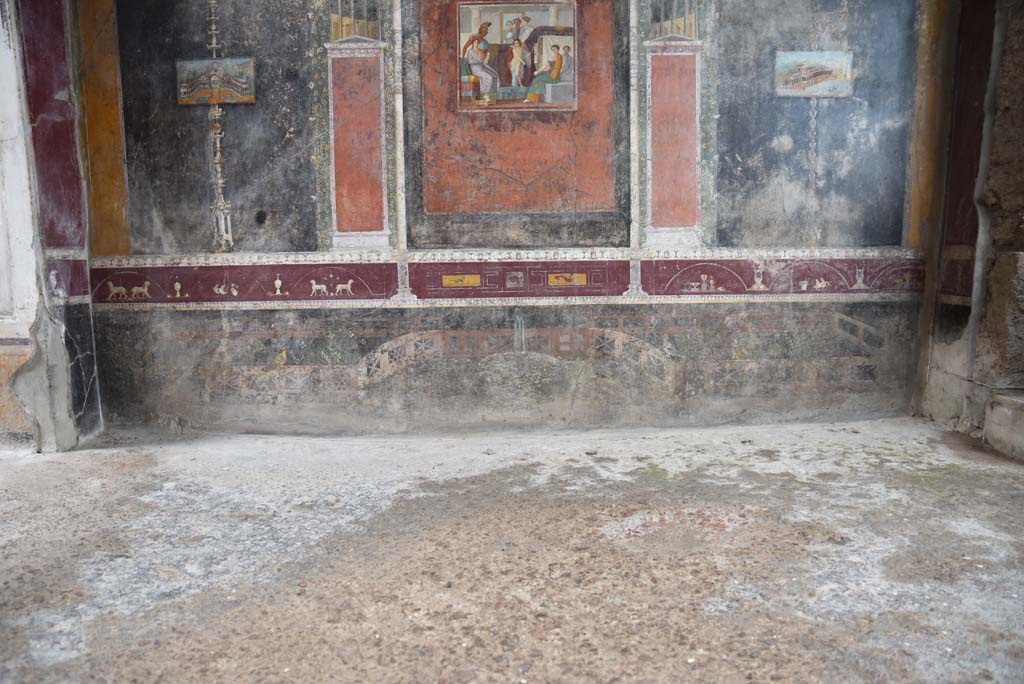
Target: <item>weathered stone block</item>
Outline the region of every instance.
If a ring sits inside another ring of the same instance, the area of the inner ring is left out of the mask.
[[[978,335],[976,366],[976,379],[983,384],[996,388],[1015,388],[1024,387],[1024,252],[1007,252],[999,255],[989,275],[988,294],[985,312]]]
[[[986,442],[1004,454],[1015,459],[1024,460],[1024,392],[1014,392],[1010,393],[996,393],[990,400],[987,408],[984,435]]]

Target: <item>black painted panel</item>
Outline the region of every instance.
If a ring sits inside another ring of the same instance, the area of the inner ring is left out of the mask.
[[[723,246],[881,246],[901,244],[910,128],[912,123],[917,1],[907,0],[718,0],[717,44],[719,121],[718,240]],[[851,50],[854,54],[854,98],[816,99],[776,97],[773,86],[775,50]]]
[[[64,341],[70,363],[71,407],[80,435],[90,435],[98,429],[102,421],[97,368],[97,359],[95,350],[91,306],[87,304],[64,306],[64,322],[65,328]]]
[[[313,59],[308,53],[312,44],[308,0],[255,0],[220,3],[220,40],[227,46],[223,56],[256,58],[256,105],[226,105],[224,149],[227,200],[232,204],[236,247],[240,251],[311,251],[316,249],[315,174],[311,160],[313,140],[312,105],[314,92],[310,87],[315,69],[325,68],[321,49]],[[129,185],[129,207],[133,253],[185,253],[209,250],[214,244],[209,106],[182,107],[176,104],[175,59],[209,57],[207,3],[190,0],[117,0]]]

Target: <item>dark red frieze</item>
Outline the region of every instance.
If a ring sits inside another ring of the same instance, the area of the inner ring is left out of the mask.
[[[902,292],[919,292],[923,287],[924,267],[920,259],[880,258],[876,259],[781,260],[758,261],[737,259],[646,261],[642,265],[642,282],[645,292],[652,295],[721,295],[816,294]]]
[[[629,261],[570,261],[565,262],[524,262],[418,263],[410,264],[410,285],[413,293],[422,299],[565,297],[621,296],[629,288]]]
[[[91,271],[93,301],[99,303],[134,304],[159,303],[299,302],[327,302],[349,300],[386,300],[398,291],[398,264],[379,264],[270,264],[226,266],[175,266],[96,268]],[[645,293],[657,296],[772,295],[793,294],[811,297],[832,294],[872,294],[921,292],[925,270],[919,258],[877,258],[873,259],[777,260],[723,259],[643,261],[641,279]],[[630,263],[624,260],[604,261],[479,262],[409,263],[410,290],[421,300],[617,297],[626,294],[630,284]],[[60,283],[68,283],[75,294],[86,276],[72,261],[52,261]]]
[[[384,300],[394,295],[398,286],[397,264],[296,264],[184,267],[165,266],[140,268],[98,268],[92,270],[93,297],[94,303],[146,304],[161,303],[297,302],[304,301]]]
[[[90,296],[89,278],[90,274],[87,261],[83,259],[48,259],[46,269],[46,281],[52,295],[59,291],[69,297]]]
[[[39,213],[44,247],[66,249],[83,248],[85,243],[83,184],[77,149],[75,114],[69,72],[63,0],[23,0],[19,3],[22,31],[28,104],[36,169]]]
[[[973,284],[975,263],[973,259],[950,259],[943,263],[941,275],[940,294],[958,297],[971,297],[973,292]]]

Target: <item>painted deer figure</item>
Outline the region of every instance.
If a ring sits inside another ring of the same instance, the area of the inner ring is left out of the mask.
[[[354,280],[350,279],[347,283],[339,283],[337,284],[334,292],[335,296],[340,296],[344,293],[346,293],[350,296],[353,296],[353,288]]]
[[[310,281],[311,285],[311,297],[319,296],[324,297],[328,296],[327,284],[318,284],[315,279]]]
[[[150,281],[145,281],[143,285],[138,287],[133,287],[131,291],[131,298],[136,299],[140,298],[145,299],[149,299],[150,297],[149,291]]]
[[[109,293],[107,298],[108,300],[119,299],[128,299],[128,294],[126,288],[122,286],[115,286],[112,282],[108,281]]]

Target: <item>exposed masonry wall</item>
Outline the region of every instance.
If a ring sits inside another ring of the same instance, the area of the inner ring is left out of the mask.
[[[993,144],[984,200],[990,214],[990,270],[987,276],[985,311],[978,332],[976,375],[978,381],[995,389],[1015,388],[1024,390],[1024,176],[1020,162],[1024,154],[1024,3],[1017,1],[1008,17],[1002,63],[998,79],[997,106],[993,123]]]
[[[196,427],[275,431],[327,431],[380,432],[488,426],[520,427],[679,424],[865,417],[905,413],[913,369],[915,304],[640,306],[235,312],[103,311],[96,318],[107,414],[117,422],[159,420]]]
[[[1024,5],[1017,1],[1002,4],[997,16],[997,33],[1004,36],[991,96],[991,140],[989,164],[978,203],[986,230],[981,231],[977,252],[980,278],[975,278],[974,315],[971,307],[946,303],[937,310],[930,365],[923,409],[927,416],[970,433],[983,429],[987,405],[993,392],[1024,389],[1024,178],[1019,169],[1024,150]]]

